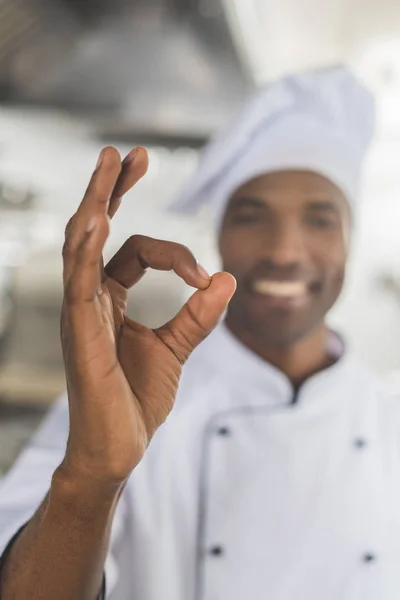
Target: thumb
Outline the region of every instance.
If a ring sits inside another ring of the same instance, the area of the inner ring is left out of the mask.
[[[236,282],[233,276],[223,271],[214,275],[208,288],[196,291],[173,319],[155,331],[160,339],[168,346],[178,359],[180,363],[184,364],[193,350],[208,336],[218,323],[236,289]]]

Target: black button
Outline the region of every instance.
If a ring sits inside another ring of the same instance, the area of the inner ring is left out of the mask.
[[[375,561],[376,560],[376,556],[374,554],[370,553],[365,553],[363,556],[363,562],[366,563],[371,563]]]
[[[365,439],[361,438],[358,438],[354,440],[354,446],[358,449],[363,449],[367,446],[367,442]]]
[[[218,429],[218,435],[222,436],[226,436],[230,435],[230,429],[228,427],[224,426]]]
[[[222,546],[217,545],[210,548],[209,553],[213,556],[221,556],[224,552]]]

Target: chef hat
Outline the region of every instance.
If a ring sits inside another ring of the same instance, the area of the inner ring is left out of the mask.
[[[259,90],[250,100],[225,133],[218,137],[207,146],[200,160],[198,169],[181,195],[171,206],[172,210],[193,214],[202,204],[208,204],[211,208],[216,226],[218,229],[229,198],[236,189],[253,178],[266,173],[291,169],[313,171],[326,177],[339,187],[353,206],[358,194],[363,159],[373,133],[374,113],[374,102],[369,92],[343,65],[289,76]]]

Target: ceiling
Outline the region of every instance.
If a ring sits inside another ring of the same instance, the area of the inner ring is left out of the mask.
[[[398,47],[396,56],[382,57],[380,47],[389,41],[400,37],[399,25],[400,21],[400,3],[396,0],[323,0],[276,0],[223,0],[230,23],[235,32],[235,37],[257,81],[261,82],[295,69],[323,66],[327,63],[342,61],[350,62],[362,70],[381,68],[386,70],[395,66],[400,77],[400,53]],[[385,59],[383,64],[377,65],[375,60]],[[374,57],[370,54],[380,54]]]
[[[341,62],[349,64],[358,75],[363,78],[375,93],[378,99],[378,115],[382,130],[400,133],[400,1],[394,0],[308,0],[223,0],[228,20],[242,60],[248,67],[258,85],[294,70],[301,70]]]
[[[216,129],[222,126],[252,88],[290,71],[344,61],[349,63],[372,87],[378,96],[382,123],[387,131],[400,130],[400,31],[400,2],[396,0],[314,0],[115,0],[111,3],[104,0],[0,0],[0,100],[16,103],[67,108],[71,112],[88,117],[95,123],[100,137],[124,141],[140,140],[193,145],[200,145]]]
[[[0,79],[5,100],[61,107],[87,114],[98,121],[103,134],[110,137],[140,135],[148,138],[170,136],[180,139],[204,140],[236,107],[253,84],[252,75],[243,65],[238,55],[220,0],[115,0],[111,3],[98,0],[0,0],[0,25],[10,38],[8,44],[0,44]],[[23,28],[14,26],[22,21],[27,25]]]

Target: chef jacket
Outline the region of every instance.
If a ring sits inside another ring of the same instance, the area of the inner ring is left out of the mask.
[[[240,344],[222,324],[190,357],[184,371],[174,411],[157,433],[140,465],[135,469],[123,493],[115,517],[106,569],[107,597],[112,600],[396,600],[400,599],[400,401],[385,390],[378,378],[347,352],[331,367],[308,379],[296,393],[285,375]],[[64,397],[52,409],[47,419],[0,486],[0,553],[18,529],[31,516],[49,489],[52,473],[63,458],[68,429],[68,407]]]

